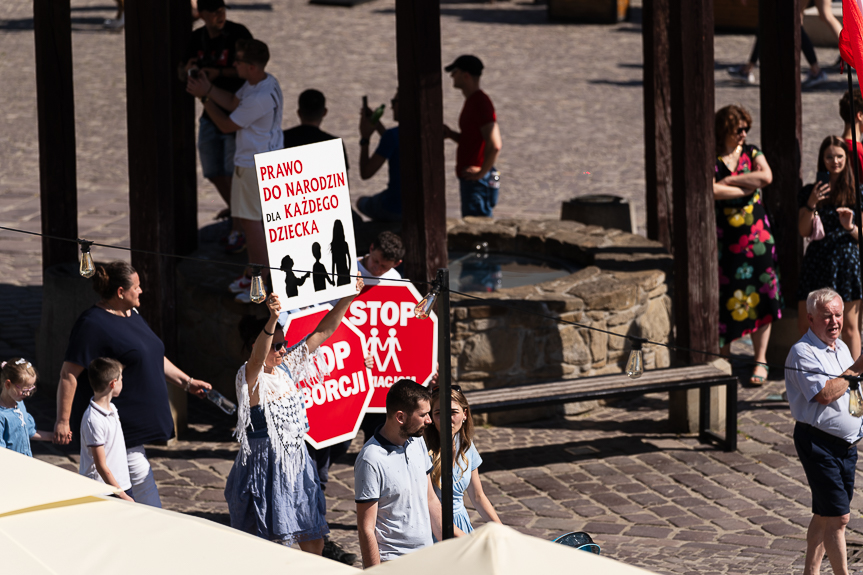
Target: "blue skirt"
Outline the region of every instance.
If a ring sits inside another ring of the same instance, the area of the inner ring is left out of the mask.
[[[304,471],[290,482],[281,466],[275,463],[275,456],[268,437],[248,439],[251,451],[246,460],[246,464],[242,464],[242,453],[238,454],[228,478],[225,490],[225,497],[228,504],[232,527],[268,540],[280,542],[289,546],[295,543],[320,539],[329,533],[325,518],[326,506],[312,458],[306,454]]]

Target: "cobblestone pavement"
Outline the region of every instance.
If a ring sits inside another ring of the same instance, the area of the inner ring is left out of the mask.
[[[666,396],[658,394],[593,410],[580,416],[519,426],[479,428],[475,440],[484,461],[481,470],[484,488],[505,524],[546,539],[571,530],[587,530],[601,546],[605,555],[664,574],[779,574],[801,569],[811,502],[808,489],[790,437],[793,424],[786,404],[768,397],[781,392],[782,382],[769,382],[764,388],[740,390],[739,451],[728,453],[666,430]],[[147,447],[165,507],[227,523],[227,508],[222,491],[238,447],[230,439],[231,420],[198,404],[192,411],[193,425],[188,437],[169,447]],[[352,463],[362,443],[358,437],[343,461],[333,466],[327,494],[328,517],[334,541],[358,554]],[[863,548],[863,502],[859,487],[853,504],[848,545],[852,555]],[[75,470],[77,455],[67,456],[54,446],[33,444],[38,458]],[[479,516],[471,510],[475,525]]]
[[[785,403],[767,399],[782,389],[779,381],[761,388],[741,390],[739,451],[728,454],[666,431],[664,396],[652,396],[597,409],[580,416],[522,426],[480,428],[477,433],[485,488],[507,525],[547,538],[562,531],[585,529],[595,535],[605,554],[663,573],[783,573],[800,568],[810,504],[805,482],[790,439],[792,423]],[[641,41],[637,1],[632,21],[612,26],[577,26],[546,23],[544,5],[517,1],[482,4],[445,0],[442,5],[443,63],[463,52],[477,53],[488,65],[482,83],[497,105],[505,146],[499,165],[505,177],[499,216],[556,216],[561,200],[587,193],[615,193],[636,204],[640,229],[644,222]],[[386,101],[396,88],[394,1],[378,0],[349,10],[308,5],[304,0],[232,3],[229,18],[243,23],[273,47],[271,70],[280,80],[289,101],[284,126],[293,124],[291,102],[302,89],[315,86],[327,93],[329,112],[323,128],[345,137],[352,166],[358,166],[357,110],[363,93],[374,103]],[[123,35],[103,32],[97,24],[114,13],[110,2],[73,0],[73,11],[80,236],[95,240],[128,246],[128,202]],[[7,0],[0,5],[0,67],[3,127],[0,147],[0,225],[39,231],[38,167],[32,3],[26,0]],[[190,433],[171,447],[149,447],[165,507],[226,522],[223,484],[237,450],[230,437],[231,419],[192,399]],[[40,242],[38,238],[0,231],[0,355],[32,355],[41,306]],[[814,177],[816,152],[822,136],[840,130],[836,103],[846,83],[834,73],[827,84],[803,95],[804,141],[804,180]],[[727,80],[724,67],[747,58],[751,37],[724,35],[716,37],[716,105],[739,101],[754,113],[753,142],[759,142],[759,93],[757,87],[735,85]],[[334,540],[357,552],[351,462],[361,443],[356,439],[347,460],[336,465],[328,494],[329,518]],[[222,207],[216,192],[199,176],[199,221],[202,226]],[[77,458],[52,445],[35,445],[37,457],[73,469]],[[852,557],[863,550],[863,522],[859,495],[853,507],[851,529]],[[444,80],[445,121],[456,124],[462,97]],[[454,146],[447,146],[448,213],[456,215],[458,207],[453,168]],[[354,198],[383,188],[385,174],[368,181],[350,180]],[[52,408],[48,397],[32,401],[41,427],[51,426]],[[99,249],[98,259],[127,258],[127,252]],[[835,60],[836,50],[818,49],[823,64]]]

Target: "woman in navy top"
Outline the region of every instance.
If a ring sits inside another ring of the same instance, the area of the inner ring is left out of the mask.
[[[121,422],[126,443],[134,500],[158,507],[162,506],[151,470],[142,444],[167,441],[174,435],[166,381],[202,398],[212,386],[208,383],[193,379],[178,368],[164,355],[164,344],[137,312],[142,291],[138,274],[131,265],[120,261],[98,267],[92,282],[94,289],[101,297],[101,301],[81,314],[73,327],[61,372],[57,398],[57,417],[54,433],[55,443],[68,444],[72,441],[74,432],[80,431],[81,419],[92,395],[85,367],[95,358],[102,357],[116,359],[124,365],[124,389],[122,394],[113,400],[122,416]]]

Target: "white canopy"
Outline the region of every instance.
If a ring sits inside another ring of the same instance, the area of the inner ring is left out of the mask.
[[[192,574],[203,573],[207,575],[253,573],[312,573],[316,575],[352,575],[357,569],[264,540],[204,519],[93,494],[105,492],[105,485],[37,460],[0,449],[0,466],[3,476],[0,498],[0,545],[3,572],[33,575],[115,575]]]
[[[511,528],[495,523],[489,523],[477,529],[469,535],[439,543],[367,570],[370,575],[402,574],[419,575],[439,575],[442,568],[448,568],[453,572],[475,575],[523,575],[551,573],[568,573],[612,575],[648,575],[652,572],[611,559],[563,545],[522,534]]]

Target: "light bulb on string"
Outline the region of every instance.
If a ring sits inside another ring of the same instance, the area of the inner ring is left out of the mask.
[[[642,348],[643,344],[646,340],[642,338],[630,337],[632,348],[626,366],[626,375],[632,379],[637,379],[641,377],[644,371],[643,364],[643,355]]]
[[[416,318],[421,319],[427,319],[433,310],[439,293],[439,289],[436,282],[433,286],[431,291],[416,305],[414,312]]]
[[[95,273],[95,265],[90,252],[90,246],[94,243],[85,240],[77,239],[78,243],[80,244],[81,256],[79,270],[80,275],[85,278],[91,278]]]
[[[252,302],[258,304],[266,300],[267,294],[261,274],[261,266],[252,266],[252,278],[249,295]]]

